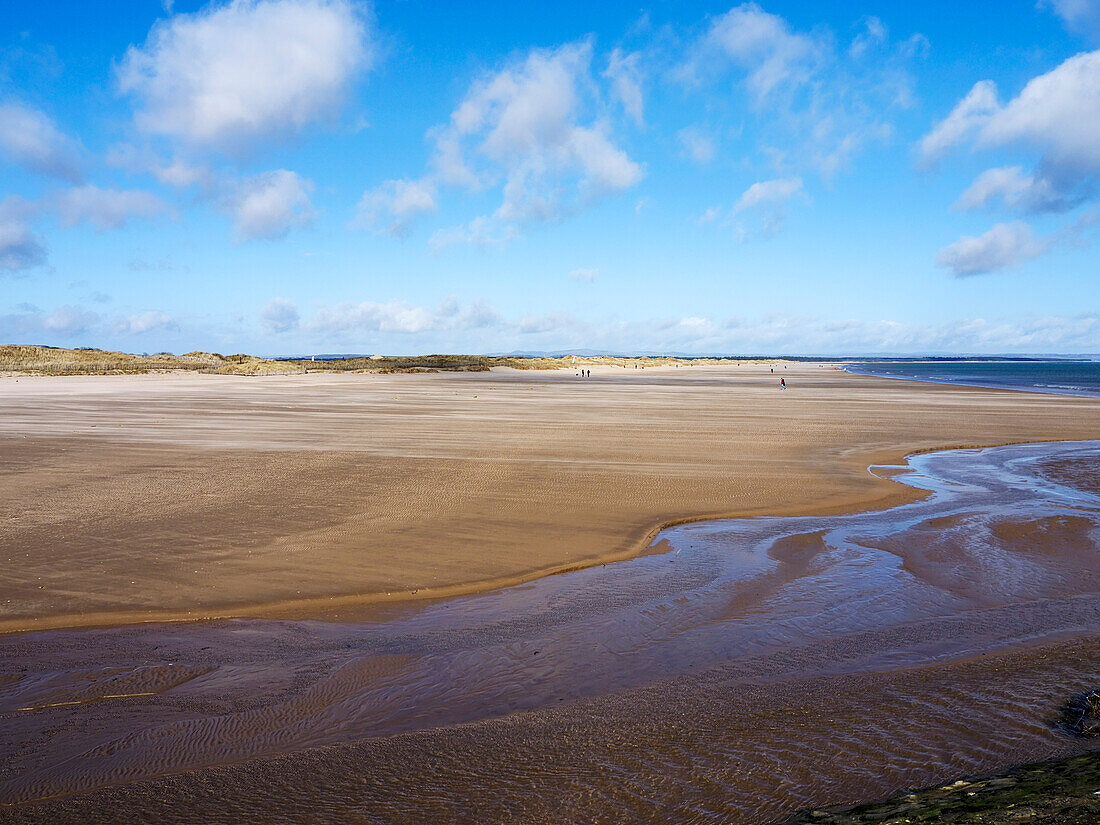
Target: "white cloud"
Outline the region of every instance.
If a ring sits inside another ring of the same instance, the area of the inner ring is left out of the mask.
[[[247,148],[255,140],[297,132],[311,122],[336,112],[356,72],[371,62],[367,20],[349,0],[233,0],[228,5],[212,6],[193,14],[180,14],[156,22],[143,46],[129,48],[118,70],[119,88],[137,101],[136,124],[145,132],[181,139],[189,144],[237,152]]]
[[[1037,171],[1027,175],[1019,166],[987,170],[960,196],[958,207],[971,208],[999,201],[1009,209],[1025,212],[1067,211],[1094,197],[1100,182],[1100,50],[1070,57],[1054,69],[1030,80],[1016,97],[1001,105],[992,81],[981,81],[921,142],[921,154],[931,160],[965,141],[980,149],[1014,147],[1039,151]],[[980,238],[965,238],[940,252],[940,260],[964,251],[975,256],[973,268],[963,267],[962,274],[989,270],[1020,259],[1035,257],[1051,247],[1053,235],[1041,242],[1025,237],[1025,224],[1001,224]],[[1076,230],[1069,226],[1057,235]],[[959,273],[960,267],[947,263]]]
[[[464,243],[484,248],[491,247],[500,247],[517,236],[518,232],[513,226],[503,225],[486,216],[480,216],[471,220],[468,224],[437,230],[431,237],[429,242],[434,252],[438,252],[447,247],[455,244]]]
[[[30,230],[27,220],[33,211],[33,207],[18,197],[10,196],[0,202],[0,272],[16,272],[45,264],[47,257],[47,251],[43,241]]]
[[[1045,166],[1060,173],[1100,174],[1100,50],[1073,56],[1054,69],[1029,81],[1019,95],[1003,106],[999,103],[995,85],[990,81],[979,82],[945,119],[921,140],[921,152],[926,157],[934,157],[970,138],[981,148],[1017,145],[1035,148],[1041,152]]]
[[[260,318],[266,330],[275,333],[282,333],[294,330],[298,327],[300,316],[296,306],[288,300],[280,298],[274,298],[260,311]]]
[[[999,223],[980,236],[966,236],[944,248],[937,255],[936,263],[940,266],[950,268],[956,276],[963,277],[986,273],[1014,265],[1039,256],[1051,246],[1051,238],[1035,238],[1030,226],[1018,221],[1010,223]]]
[[[563,314],[547,314],[543,315],[528,315],[521,318],[515,325],[515,331],[522,335],[537,335],[552,332],[557,332],[579,325],[570,317]]]
[[[89,331],[99,320],[98,314],[76,306],[63,306],[44,319],[42,326],[46,331],[56,333],[65,336],[77,335]]]
[[[173,331],[178,330],[178,326],[170,316],[162,312],[156,311],[148,311],[115,319],[112,328],[114,333],[120,335],[138,335],[155,331]]]
[[[734,224],[736,237],[742,242],[758,237],[766,238],[774,236],[782,229],[786,216],[786,203],[796,197],[804,198],[802,178],[791,177],[761,181],[753,184],[744,191],[732,210],[731,217],[739,218]]]
[[[233,217],[235,238],[239,241],[258,239],[274,239],[284,237],[291,229],[309,225],[315,217],[309,195],[312,190],[312,183],[291,171],[279,169],[238,182],[228,200],[228,207]]]
[[[868,18],[852,49],[838,50],[837,35],[823,27],[797,32],[785,18],[765,11],[755,3],[745,3],[709,20],[707,30],[688,46],[686,58],[672,74],[706,93],[707,108],[722,111],[714,104],[729,95],[718,85],[733,75],[735,128],[749,127],[758,140],[757,150],[763,155],[782,153],[799,168],[815,169],[827,179],[845,167],[870,143],[888,141],[894,133],[890,121],[894,112],[914,106],[914,80],[909,64],[920,55],[918,34],[900,43],[891,43],[887,29],[877,18]]]
[[[1092,173],[1100,172],[1100,50],[1071,57],[1053,70],[1030,81],[1016,98],[989,115],[979,132],[979,143],[990,146],[1018,143],[1034,146],[1043,152],[1048,162],[1062,168],[1084,169]]]
[[[1039,174],[1025,174],[1020,166],[990,168],[981,173],[961,195],[955,206],[961,209],[973,209],[987,206],[998,200],[1009,209],[1029,213],[1066,211],[1079,204],[1084,196],[1069,199],[1065,192],[1060,192],[1053,182]]]
[[[128,143],[121,143],[111,146],[104,159],[108,165],[136,174],[152,174],[160,183],[177,188],[185,188],[193,185],[197,185],[207,188],[214,184],[214,173],[209,167],[189,161],[178,155],[174,156],[170,161],[165,161],[148,149],[140,149]]]
[[[322,307],[308,325],[311,331],[327,334],[372,333],[393,333],[409,335],[438,331],[478,329],[500,323],[500,316],[487,304],[478,300],[462,308],[455,298],[448,298],[433,309],[404,302],[378,303],[373,302],[345,303],[329,307]]]
[[[564,45],[554,50],[532,49],[523,59],[474,83],[452,115],[449,125],[429,132],[437,148],[432,162],[439,182],[473,189],[501,185],[503,199],[494,214],[483,218],[502,225],[494,231],[466,232],[476,238],[488,236],[506,237],[514,232],[509,226],[556,220],[608,194],[628,189],[642,179],[643,169],[612,141],[608,121],[588,115],[595,102],[591,43],[585,42]],[[437,240],[450,243],[459,237],[455,231],[445,231]],[[470,229],[485,230],[471,223]]]
[[[577,281],[591,283],[596,281],[599,273],[598,269],[588,268],[579,268],[569,272],[569,279]]]
[[[763,205],[784,203],[802,191],[803,185],[802,179],[798,177],[791,177],[757,182],[753,184],[742,194],[734,208],[735,213]]]
[[[871,16],[864,20],[864,29],[853,40],[848,51],[849,57],[859,60],[873,48],[884,43],[888,40],[888,29],[879,17]]]
[[[724,214],[724,210],[717,206],[710,206],[702,214],[695,218],[695,222],[700,225],[705,225],[714,223],[720,220]]]
[[[757,3],[745,3],[713,19],[689,71],[697,74],[701,61],[713,61],[716,56],[723,57],[747,72],[747,84],[757,102],[761,102],[781,87],[804,82],[816,71],[816,65],[822,57],[822,47],[813,37],[792,32],[785,18],[765,12]]]
[[[86,222],[101,231],[122,228],[130,218],[151,219],[170,211],[170,207],[152,193],[140,190],[105,189],[89,184],[62,191],[52,198],[52,203],[62,223],[71,226]]]
[[[79,153],[77,144],[59,131],[53,122],[45,113],[17,102],[0,104],[0,149],[15,162],[36,172],[74,182],[80,181]]]
[[[981,81],[954,107],[950,114],[921,139],[919,149],[922,160],[929,162],[937,160],[956,144],[975,133],[999,107],[996,86],[992,81]]]
[[[434,212],[436,208],[436,187],[430,180],[388,180],[376,188],[364,193],[358,207],[358,223],[366,224],[394,236],[401,236],[407,233],[411,223],[419,215]]]
[[[1100,2],[1096,0],[1041,0],[1040,4],[1053,8],[1056,14],[1062,18],[1066,26],[1070,31],[1084,35],[1094,40],[1100,39]]]
[[[712,137],[695,126],[690,126],[678,131],[677,136],[682,148],[681,154],[697,163],[706,164],[712,161],[715,155],[715,145]]]
[[[41,265],[46,262],[47,253],[43,242],[29,230],[27,226],[19,222],[0,220],[0,270],[11,272],[19,271]]]
[[[642,72],[639,65],[642,56],[638,53],[627,53],[616,47],[608,57],[608,65],[602,76],[610,80],[612,91],[623,107],[626,113],[640,126],[644,120],[644,98],[642,88]]]

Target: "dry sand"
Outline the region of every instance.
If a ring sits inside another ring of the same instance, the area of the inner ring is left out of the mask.
[[[848,375],[828,365],[799,364],[770,373],[767,366],[664,367],[639,370],[595,366],[588,380],[569,371],[404,375],[310,375],[255,377],[176,375],[0,378],[0,549],[0,631],[235,615],[348,618],[381,601],[449,595],[643,552],[661,525],[690,519],[761,514],[819,514],[882,507],[908,500],[914,491],[867,473],[868,464],[892,463],[917,450],[1040,440],[1100,438],[1100,400],[917,383]]]

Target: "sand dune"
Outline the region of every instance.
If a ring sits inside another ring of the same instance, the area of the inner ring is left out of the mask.
[[[913,491],[867,473],[868,464],[897,462],[908,452],[941,447],[1100,437],[1100,401],[859,377],[813,363],[770,372],[767,366],[662,367],[639,370],[597,365],[585,381],[571,371],[398,375],[321,374],[251,377],[186,374],[0,378],[0,556],[6,567],[0,606],[0,631],[230,615],[350,617],[381,601],[439,596],[639,553],[663,524],[717,516],[835,512],[885,506],[908,499]]]

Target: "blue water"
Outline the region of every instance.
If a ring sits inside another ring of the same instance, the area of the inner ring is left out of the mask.
[[[1027,361],[887,361],[850,362],[844,368],[853,373],[904,379],[1070,395],[1100,396],[1100,361],[1071,361],[1067,360]]]

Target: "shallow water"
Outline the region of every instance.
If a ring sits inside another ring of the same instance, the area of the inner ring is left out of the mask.
[[[1062,395],[1089,396],[1100,396],[1100,361],[1076,360],[935,360],[923,361],[908,359],[899,361],[880,360],[851,363],[844,368],[848,371],[857,374],[993,388],[1013,389]]]
[[[165,821],[409,821],[608,821],[659,816],[679,821],[766,822],[807,805],[842,804],[971,771],[991,770],[1084,747],[1049,724],[1068,695],[1100,684],[1100,442],[1079,442],[915,455],[895,478],[931,492],[927,500],[893,510],[828,518],[763,518],[696,523],[663,531],[652,555],[418,608],[376,623],[358,625],[250,620],[14,635],[0,638],[0,795],[2,818],[76,821],[100,804]]]

